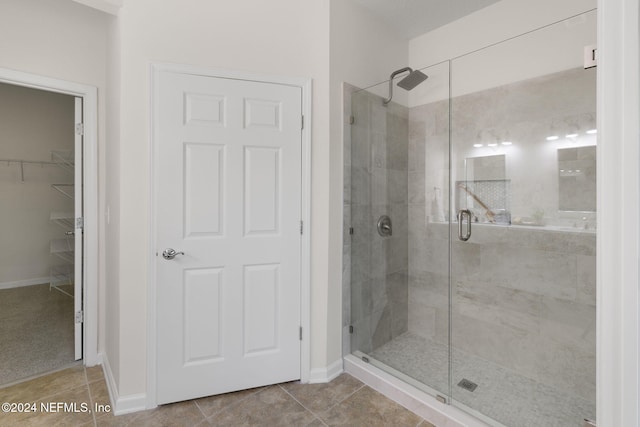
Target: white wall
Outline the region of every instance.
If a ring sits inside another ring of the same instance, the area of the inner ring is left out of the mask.
[[[99,178],[100,186],[99,211],[103,211],[105,190],[104,169],[105,129],[104,125],[105,111],[106,63],[106,18],[103,13],[75,3],[70,0],[51,1],[45,0],[3,0],[0,12],[0,67],[41,75],[97,87],[99,100],[98,113],[100,172]],[[100,234],[100,270],[99,292],[103,294],[105,290],[104,263],[104,224],[102,220],[99,226]],[[100,298],[99,339],[99,350],[104,347],[105,326],[104,315],[104,298]]]
[[[546,30],[534,33],[466,57],[455,60],[452,65],[452,89],[455,96],[580,66],[582,62],[582,51],[573,49],[578,40],[592,39],[592,44],[596,42],[593,30],[596,17],[594,12],[584,16],[580,16]],[[559,2],[552,0],[534,1],[526,0],[503,0],[472,14],[409,41],[409,59],[418,69],[465,55],[486,47],[591,10],[596,7],[596,0],[566,0]],[[433,85],[423,84],[410,93],[409,102],[410,107],[448,98],[448,86],[440,85],[435,91]],[[448,67],[437,67],[427,72],[434,73],[429,80],[448,81]],[[559,55],[552,56],[542,51],[549,45]],[[504,61],[509,63],[509,67],[502,67],[494,61]],[[556,45],[563,42],[566,52]],[[542,56],[546,62],[538,61]]]
[[[121,53],[119,36],[120,30],[119,20],[111,18],[108,25],[108,45],[107,56],[108,60],[107,87],[107,115],[106,125],[109,142],[105,151],[105,186],[104,203],[105,229],[104,256],[106,268],[105,274],[107,292],[103,294],[107,327],[105,333],[105,355],[116,355],[120,353],[120,327],[121,323],[119,306],[120,294],[120,267],[119,263],[120,255],[120,121],[120,57]],[[120,370],[119,357],[114,357],[110,360],[106,360],[114,377],[119,377]]]
[[[120,205],[117,213],[111,205],[111,218],[119,217],[119,281],[118,285],[119,327],[118,347],[107,349],[110,363],[120,366],[115,378],[120,396],[146,393],[147,344],[147,295],[150,273],[146,262],[151,251],[157,249],[149,247],[149,195],[150,114],[149,107],[150,63],[155,61],[177,63],[287,76],[309,77],[313,79],[312,180],[312,351],[312,368],[327,366],[326,314],[328,273],[329,195],[329,2],[313,0],[282,0],[275,2],[256,0],[227,1],[195,0],[168,0],[160,3],[152,0],[126,1],[119,14],[119,35],[111,35],[120,38],[121,63],[120,68],[120,133],[119,137]]]
[[[49,269],[51,265],[65,264],[62,260],[50,256],[49,243],[51,239],[65,238],[64,229],[48,221],[50,212],[73,212],[73,201],[52,188],[51,183],[73,183],[73,173],[54,165],[43,166],[24,163],[22,174],[20,163],[7,164],[0,161],[0,191],[3,207],[0,211],[0,232],[4,243],[0,248],[0,287],[23,284],[48,283]],[[14,159],[51,161],[51,150],[67,150],[73,152],[74,136],[74,97],[6,84],[0,84],[0,159]]]

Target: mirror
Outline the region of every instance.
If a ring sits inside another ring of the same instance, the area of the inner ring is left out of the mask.
[[[564,211],[596,212],[596,146],[587,146],[582,147],[558,149],[558,162],[559,190],[558,194],[559,210]]]

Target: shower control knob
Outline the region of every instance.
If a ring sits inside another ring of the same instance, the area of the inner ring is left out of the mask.
[[[392,235],[392,225],[390,217],[386,215],[384,215],[379,218],[377,225],[378,234],[383,237],[387,237]]]

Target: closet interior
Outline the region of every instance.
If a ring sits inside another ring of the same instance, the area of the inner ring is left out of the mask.
[[[75,100],[74,96],[0,83],[0,233],[3,243],[0,247],[0,386],[12,383],[74,363],[74,302],[75,222],[74,185],[76,169],[75,165],[74,128]]]

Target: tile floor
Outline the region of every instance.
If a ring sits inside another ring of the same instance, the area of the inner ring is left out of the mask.
[[[85,368],[81,366],[76,366],[12,386],[0,389],[0,402],[20,403],[36,402],[39,411],[32,413],[0,413],[0,426],[133,426],[304,426],[386,426],[435,427],[426,421],[347,374],[343,374],[328,384],[305,385],[292,382],[161,406],[155,409],[116,417],[109,413],[82,412],[82,402],[92,409],[97,404],[109,404],[108,392],[101,367]],[[77,403],[78,412],[40,412],[40,402],[54,402]]]

